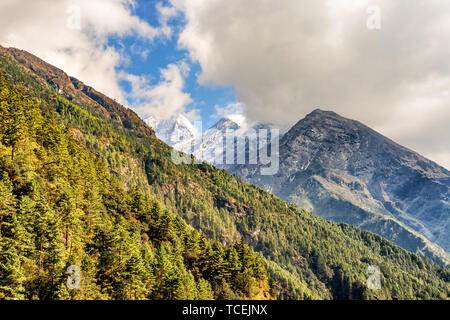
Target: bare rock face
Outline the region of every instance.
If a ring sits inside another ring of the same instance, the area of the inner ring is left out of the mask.
[[[357,121],[344,118],[331,111],[315,110],[291,128],[280,140],[280,170],[276,176],[260,176],[256,166],[243,165],[230,168],[231,171],[240,175],[247,181],[259,185],[286,200],[293,202],[326,218],[339,222],[349,223],[377,233],[393,241],[411,251],[426,255],[440,262],[448,262],[450,247],[450,172],[444,168],[416,153],[394,142]]]

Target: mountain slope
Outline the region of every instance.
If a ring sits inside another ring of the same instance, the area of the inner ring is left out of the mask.
[[[171,160],[171,148],[154,137],[152,133],[147,134],[138,127],[128,128],[112,117],[98,112],[100,105],[78,103],[70,94],[58,94],[56,87],[9,54],[0,55],[0,66],[5,72],[9,82],[27,89],[26,94],[37,102],[42,110],[49,112],[73,134],[75,138],[90,155],[105,166],[109,177],[116,179],[120,187],[130,190],[135,186],[147,197],[161,201],[164,205],[198,230],[204,232],[209,239],[227,243],[244,238],[262,258],[274,285],[270,287],[282,298],[299,299],[390,299],[394,297],[405,299],[449,298],[449,271],[426,259],[421,258],[374,234],[347,225],[330,222],[285,202],[257,187],[244,183],[238,178],[207,164],[174,164]],[[367,270],[370,265],[380,266],[382,287],[378,290],[371,290],[366,286]],[[264,292],[264,286],[250,283]]]
[[[144,123],[132,110],[125,108],[115,101],[83,83],[75,78],[69,76],[61,70],[45,62],[31,54],[25,51],[14,48],[5,48],[0,45],[0,55],[7,58],[16,61],[24,66],[25,69],[20,70],[26,74],[16,74],[24,83],[24,90],[29,92],[34,91],[35,95],[39,90],[36,86],[38,85],[51,86],[57,94],[67,97],[71,101],[87,108],[92,112],[108,119],[114,120],[118,125],[128,129],[136,130],[147,135],[154,135],[153,130]],[[2,66],[6,72],[15,72],[8,63]]]
[[[291,128],[280,141],[280,169],[277,175],[268,177],[259,176],[254,168],[247,166],[236,167],[230,170],[243,176],[245,180],[267,188],[280,197],[334,221],[349,223],[377,233],[397,243],[411,251],[420,253],[448,263],[448,255],[432,243],[432,241],[448,251],[450,242],[450,207],[449,203],[450,189],[450,173],[445,169],[412,151],[403,147],[356,121],[350,120],[328,111],[315,110]]]
[[[218,243],[208,243],[205,236],[186,224],[180,217],[169,212],[157,201],[151,199],[135,187],[127,191],[108,172],[104,163],[86,150],[75,140],[74,135],[55,120],[52,114],[38,108],[36,104],[24,97],[21,92],[5,81],[0,72],[0,299],[218,299],[271,298],[263,262],[243,241],[225,246]],[[68,267],[81,272],[73,274],[81,281],[72,283],[75,287],[66,286]]]

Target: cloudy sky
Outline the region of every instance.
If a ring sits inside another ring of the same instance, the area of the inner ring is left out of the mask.
[[[446,0],[239,0],[173,0],[151,1],[121,0],[1,0],[0,5],[0,45],[17,47],[31,52],[137,111],[144,118],[150,116],[165,118],[178,113],[185,113],[192,119],[202,118],[206,127],[223,114],[242,112],[248,120],[268,121],[288,127],[317,107],[334,111],[344,116],[359,120],[404,145],[450,169],[450,41],[450,2]]]

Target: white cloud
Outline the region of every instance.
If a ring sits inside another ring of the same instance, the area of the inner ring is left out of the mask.
[[[167,37],[171,35],[171,30],[167,23],[173,13],[167,8],[159,6],[161,27],[157,28],[153,27],[133,14],[132,10],[137,4],[132,0],[38,0],[34,1],[24,0],[1,0],[0,5],[0,44],[7,47],[11,46],[28,51],[38,56],[47,62],[56,66],[80,80],[122,103],[126,102],[124,95],[118,84],[118,75],[116,70],[122,63],[126,62],[126,58],[113,47],[108,45],[108,37],[115,35],[121,37],[129,35],[134,35],[149,43],[157,37]],[[149,54],[141,48],[143,55]]]
[[[235,103],[230,103],[223,107],[218,105],[215,106],[215,110],[217,115],[217,117],[223,117],[228,118],[236,123],[240,126],[245,126],[246,120],[244,115],[243,114],[244,107],[243,103],[237,102],[233,102]]]
[[[180,12],[175,7],[171,6],[165,6],[161,4],[163,3],[157,3],[156,8],[158,10],[159,14],[159,21],[161,25],[162,32],[168,37],[170,37],[173,31],[170,25],[168,24],[170,20],[178,16]]]
[[[120,74],[121,79],[127,81],[131,84],[131,91],[129,95],[134,101],[134,110],[144,119],[150,116],[159,120],[164,120],[168,119],[175,114],[184,113],[186,106],[193,101],[188,93],[183,92],[184,86],[184,80],[183,75],[186,75],[189,70],[187,64],[181,62],[179,65],[175,64],[169,64],[166,69],[160,69],[161,77],[160,82],[156,85],[152,86],[147,78],[143,76],[137,76],[124,73]],[[195,117],[195,111],[190,115]]]
[[[202,121],[201,116],[201,110],[197,108],[192,108],[189,110],[185,110],[183,114],[187,118],[196,125],[197,124],[193,122],[200,122]],[[199,131],[202,131],[202,128],[198,128]]]
[[[316,107],[333,110],[345,116],[362,121],[401,143],[450,168],[450,151],[447,144],[450,139],[450,59],[450,2],[446,0],[413,1],[407,0],[330,0],[326,1],[308,0],[259,0],[257,5],[251,1],[229,0],[172,0],[173,4],[185,14],[187,23],[179,38],[179,45],[189,51],[192,59],[200,63],[202,72],[198,79],[203,84],[234,85],[239,99],[245,104],[245,113],[249,118],[281,124],[292,124]],[[381,10],[381,30],[368,30],[366,22],[369,16],[366,9],[377,4]]]
[[[144,61],[151,52],[153,41],[157,38],[164,41],[172,36],[173,31],[170,22],[181,13],[172,6],[166,6],[158,2],[155,6],[158,18],[159,26],[155,28],[132,13],[137,4],[134,0],[39,0],[35,1],[21,0],[1,0],[0,5],[0,45],[11,46],[31,52],[47,62],[60,68],[66,72],[125,105],[130,105],[129,100],[137,104],[131,106],[143,117],[152,115],[162,119],[167,118],[176,113],[185,111],[184,107],[191,102],[190,95],[183,92],[184,78],[189,72],[189,65],[183,60],[176,64],[169,64],[166,69],[161,69],[161,82],[153,85],[155,75],[136,76],[119,70],[132,62],[126,54],[124,46],[116,48],[109,45],[108,41],[111,36],[123,37],[134,36],[139,40],[129,48],[133,54],[138,54]],[[127,95],[118,84],[122,80],[130,82],[133,90]],[[185,114],[193,119],[198,117],[198,110],[194,109]]]

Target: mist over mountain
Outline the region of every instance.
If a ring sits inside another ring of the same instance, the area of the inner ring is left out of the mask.
[[[248,165],[235,166],[229,170],[240,175],[247,181],[261,186],[282,198],[334,221],[348,223],[377,233],[399,244],[409,250],[432,256],[442,256],[447,260],[450,247],[450,174],[448,170],[412,151],[399,145],[357,121],[344,118],[333,112],[317,109],[293,126],[280,140],[280,168],[278,174],[271,176],[260,176],[256,166]],[[432,243],[436,244],[446,250],[446,254]]]
[[[449,270],[428,259],[408,251],[378,235],[349,225],[331,222],[278,198],[259,187],[245,183],[238,177],[206,163],[175,164],[171,158],[173,149],[156,137],[153,130],[133,112],[36,57],[23,51],[0,47],[0,299],[326,299],[449,299]],[[71,290],[66,286],[68,266],[78,266],[83,274],[79,290]],[[371,266],[379,266],[382,288],[373,291],[367,284],[367,273]]]

